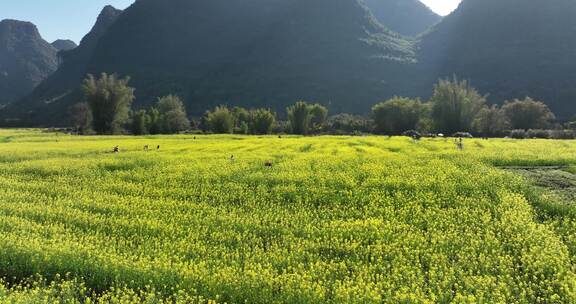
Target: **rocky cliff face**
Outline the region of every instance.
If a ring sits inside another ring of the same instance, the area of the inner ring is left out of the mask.
[[[57,50],[49,43],[43,40],[34,24],[27,22],[12,20],[4,20],[0,22],[0,104],[7,104],[30,93],[34,87],[45,79],[57,69]]]
[[[50,124],[65,124],[69,106],[77,102],[82,97],[79,93],[79,86],[82,80],[86,75],[88,65],[92,57],[95,48],[99,40],[120,15],[122,11],[107,5],[101,12],[95,24],[91,30],[82,40],[78,47],[68,50],[64,50],[58,53],[60,65],[57,71],[37,86],[32,93],[5,108],[0,113],[0,124],[3,120],[5,125],[40,125],[45,121],[54,121]]]

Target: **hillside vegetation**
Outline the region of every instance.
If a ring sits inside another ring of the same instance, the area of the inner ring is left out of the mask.
[[[386,27],[395,32],[408,36],[416,36],[424,32],[429,29],[440,21],[442,17],[435,13],[428,7],[418,0],[363,0],[366,5],[371,11],[375,18]]]
[[[462,151],[449,139],[428,139],[417,141],[403,137],[280,137],[210,136],[80,137],[29,130],[0,131],[0,275],[7,279],[0,291],[0,300],[28,303],[42,299],[76,302],[100,298],[103,302],[132,303],[160,301],[250,303],[479,303],[575,303],[576,253],[574,205],[559,205],[530,186],[530,181],[497,167],[524,166],[554,166],[568,169],[576,163],[576,142],[568,141],[465,140]],[[111,151],[118,144],[118,154]]]

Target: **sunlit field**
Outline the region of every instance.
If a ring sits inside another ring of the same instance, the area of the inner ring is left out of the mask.
[[[457,149],[453,139],[425,139],[418,141],[403,137],[260,137],[191,135],[136,137],[82,137],[31,130],[4,130],[0,132],[0,277],[4,277],[0,289],[0,301],[15,303],[160,303],[433,303],[576,303],[576,206],[515,172],[513,168],[554,167],[569,175],[576,172],[576,141],[490,139],[465,139],[463,151]],[[119,153],[112,153],[114,146],[119,146]]]

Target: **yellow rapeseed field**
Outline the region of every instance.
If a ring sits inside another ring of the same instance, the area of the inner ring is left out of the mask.
[[[533,187],[529,181],[503,167],[557,166],[573,172],[576,164],[576,141],[467,139],[461,152],[450,138],[425,139],[417,141],[402,137],[263,137],[190,135],[135,137],[82,137],[31,130],[0,130],[0,278],[0,303],[446,303],[576,303],[576,207]],[[112,153],[114,145],[119,147],[119,153]]]

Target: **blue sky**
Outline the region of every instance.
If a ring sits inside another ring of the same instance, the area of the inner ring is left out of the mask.
[[[5,19],[13,19],[32,22],[37,26],[44,39],[50,42],[57,39],[70,39],[78,42],[90,30],[102,8],[106,5],[110,4],[117,8],[124,9],[134,2],[134,0],[0,0],[0,20]]]
[[[47,41],[51,42],[57,39],[69,39],[79,42],[84,35],[89,31],[95,21],[98,14],[105,5],[110,4],[118,8],[123,9],[129,6],[135,0],[0,0],[0,20],[5,19],[14,19],[26,21],[30,21],[37,25],[41,34]],[[420,0],[441,15],[446,15],[456,8],[461,0]]]

